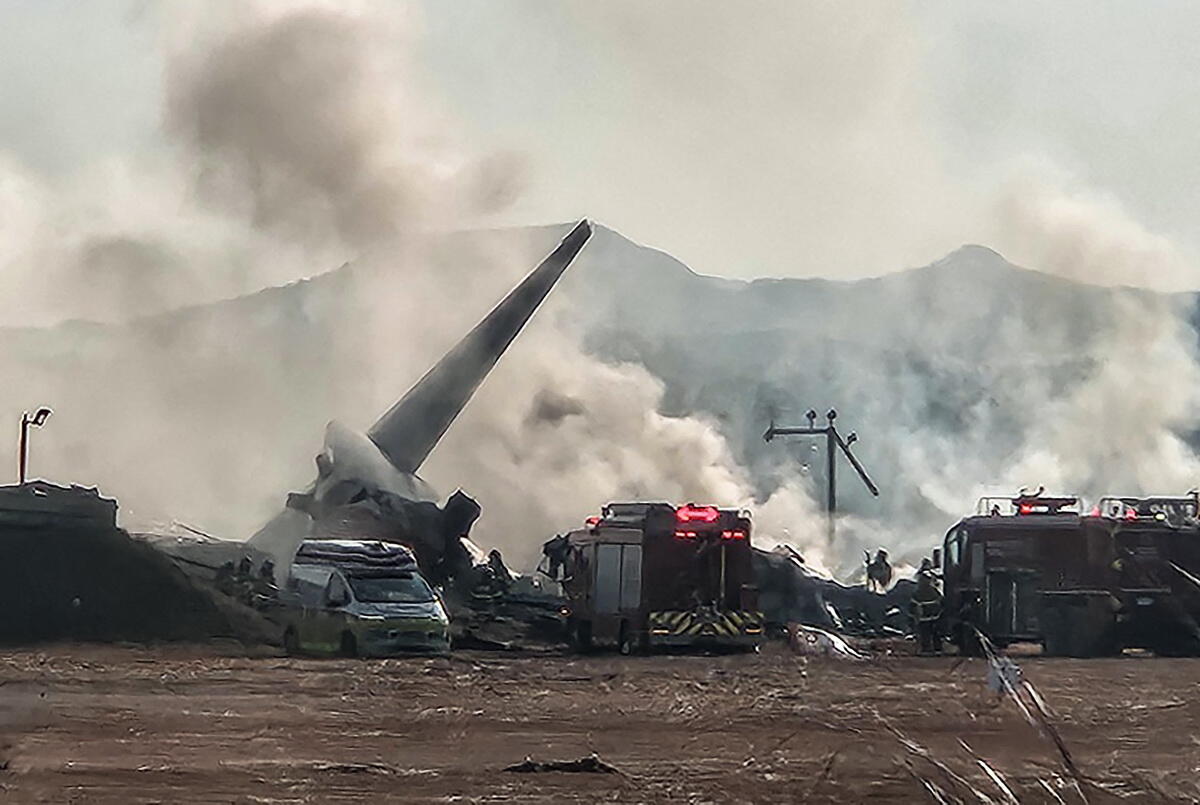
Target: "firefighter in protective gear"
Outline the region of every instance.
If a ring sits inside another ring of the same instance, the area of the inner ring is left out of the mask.
[[[916,630],[919,651],[921,655],[937,654],[941,652],[941,643],[940,624],[943,606],[943,597],[937,586],[933,567],[929,559],[924,559],[917,577],[917,586],[910,602],[910,611]]]
[[[869,553],[864,552],[867,558],[866,572],[868,589],[880,593],[885,593],[890,585],[894,571],[888,560],[888,554],[886,550],[880,549],[873,560],[869,558]]]

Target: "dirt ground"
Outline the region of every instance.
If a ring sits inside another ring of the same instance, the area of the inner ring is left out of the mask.
[[[985,661],[892,656],[861,663],[799,658],[774,645],[758,656],[551,657],[456,653],[452,658],[357,661],[248,656],[226,646],[131,647],[63,645],[8,652],[0,658],[0,800],[16,802],[598,802],[934,802],[918,778],[924,777],[950,793],[956,785],[934,765],[940,763],[998,802],[1006,800],[958,741],[963,738],[1027,802],[1081,802],[1054,747],[1025,721],[1014,704],[987,691]],[[1200,801],[1200,661],[1128,657],[1088,661],[1021,658],[1020,666],[1048,703],[1082,775],[1088,802]],[[573,760],[596,752],[617,773],[520,773],[502,770],[523,760]],[[913,755],[888,724],[928,751],[929,759]]]

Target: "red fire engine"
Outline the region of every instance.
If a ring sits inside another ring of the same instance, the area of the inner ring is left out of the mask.
[[[965,654],[978,651],[973,632],[978,629],[999,645],[1022,641],[1041,642],[1047,655],[1098,656],[1117,654],[1124,648],[1148,648],[1161,655],[1200,655],[1200,551],[1200,502],[1195,493],[1185,496],[1105,497],[1087,514],[1081,514],[1076,498],[1032,495],[982,500],[975,516],[965,518],[948,532],[944,544],[944,590],[950,637]]]
[[[763,617],[757,606],[750,547],[751,522],[748,513],[691,504],[678,507],[665,503],[613,503],[605,506],[600,516],[589,518],[585,528],[567,534],[568,547],[563,564],[563,586],[569,602],[568,630],[573,644],[582,650],[600,642],[615,643],[624,654],[667,646],[712,646],[754,648],[763,637]]]

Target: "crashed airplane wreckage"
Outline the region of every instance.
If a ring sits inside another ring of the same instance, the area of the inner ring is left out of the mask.
[[[810,568],[801,555],[786,545],[781,545],[772,550],[753,549],[753,566],[759,592],[759,602],[768,626],[779,630],[792,622],[858,637],[898,637],[912,632],[912,625],[908,616],[910,601],[916,585],[912,579],[899,579],[883,593],[874,592],[864,585],[847,585],[822,575]]]
[[[417,474],[421,465],[589,238],[591,226],[586,220],[579,222],[554,251],[363,435],[333,421],[327,428],[323,449],[316,459],[318,477],[306,491],[289,494],[286,508],[249,539],[249,546],[272,557],[277,581],[285,578],[299,545],[306,539],[353,537],[406,543],[412,547],[422,572],[436,583],[455,578],[471,566],[471,556],[462,539],[480,514],[479,506],[462,492],[455,493],[444,507],[437,507],[435,492]]]
[[[241,587],[275,589],[286,584],[296,552],[306,540],[351,539],[401,543],[411,548],[421,573],[433,584],[444,586],[452,609],[456,609],[456,627],[467,630],[466,643],[471,641],[472,603],[494,598],[514,581],[495,550],[487,558],[467,537],[481,510],[474,500],[459,489],[439,507],[436,492],[417,474],[422,464],[591,236],[591,223],[582,219],[557,247],[517,286],[363,435],[335,421],[327,425],[322,450],[316,457],[317,477],[308,488],[288,495],[284,509],[246,541],[161,539],[154,542],[189,574],[210,581],[236,571]],[[557,612],[556,600],[535,602],[535,609]],[[518,607],[524,598],[514,591],[505,598]],[[526,623],[544,620],[539,613],[523,613]],[[496,603],[488,601],[488,615],[495,621]]]

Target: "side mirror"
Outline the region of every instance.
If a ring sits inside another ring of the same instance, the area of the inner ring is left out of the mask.
[[[932,554],[932,563],[934,568],[940,570],[942,567],[942,553],[940,548],[934,548]]]

